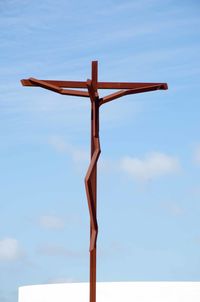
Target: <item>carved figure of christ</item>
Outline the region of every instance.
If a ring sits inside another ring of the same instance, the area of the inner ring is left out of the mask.
[[[166,83],[137,83],[125,82],[98,82],[98,61],[92,61],[91,72],[91,79],[87,79],[86,81],[69,81],[47,80],[40,80],[33,78],[20,80],[23,86],[31,86],[44,88],[63,95],[67,95],[87,98],[90,99],[91,105],[91,160],[85,178],[85,185],[88,205],[90,218],[90,250],[89,248],[90,256],[90,293],[89,302],[96,302],[96,267],[97,245],[98,226],[97,219],[97,162],[101,151],[100,147],[99,130],[99,110],[101,106],[109,102],[130,94],[142,93],[157,90],[165,90],[169,88]],[[118,91],[101,98],[98,92],[101,89],[116,89]]]

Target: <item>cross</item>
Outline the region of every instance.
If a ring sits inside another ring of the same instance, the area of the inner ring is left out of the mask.
[[[127,95],[157,90],[167,90],[168,88],[167,83],[150,83],[128,82],[98,82],[98,61],[92,61],[91,68],[91,79],[87,79],[86,81],[70,81],[48,80],[40,80],[33,78],[20,80],[23,86],[34,86],[43,88],[64,95],[68,95],[89,98],[91,102],[91,160],[85,178],[85,186],[90,218],[90,250],[89,248],[90,256],[90,295],[89,302],[96,302],[96,264],[97,242],[98,229],[97,216],[97,163],[101,150],[100,150],[99,127],[99,107],[109,102],[120,98]],[[99,89],[116,89],[116,92],[100,98],[99,93],[98,94]]]

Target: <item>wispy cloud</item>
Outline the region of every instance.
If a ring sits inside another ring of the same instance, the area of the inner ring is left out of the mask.
[[[17,239],[11,238],[5,238],[1,240],[0,241],[0,261],[4,262],[15,261],[20,259],[24,256],[24,252],[20,245],[20,244]]]
[[[54,215],[44,215],[39,218],[39,225],[44,228],[47,229],[52,230],[50,229],[55,230],[63,229],[64,227],[64,222],[62,218]]]
[[[137,10],[138,14],[140,11],[144,12],[145,10],[149,10],[152,6],[152,8],[156,7],[160,4],[158,0],[151,0],[145,1],[147,0],[142,0],[140,1],[125,1],[117,3],[115,2],[110,2],[111,7],[104,7],[99,10],[99,14],[104,15],[113,15],[131,12],[136,12]]]
[[[61,153],[65,153],[71,157],[74,162],[84,162],[89,160],[89,152],[86,151],[86,150],[76,147],[69,143],[65,141],[62,137],[54,136],[49,139],[49,143],[56,151]]]
[[[79,258],[85,255],[83,253],[71,250],[61,245],[58,245],[50,243],[43,243],[42,245],[38,247],[37,252],[40,254],[47,256],[60,257],[60,256],[70,258]]]
[[[181,216],[183,215],[185,211],[184,208],[177,203],[175,202],[165,202],[161,204],[162,208],[166,210],[167,212],[173,216],[177,216],[175,217]]]
[[[196,162],[199,166],[200,164],[200,145],[198,145],[195,149],[194,154],[194,158],[195,164]]]
[[[167,174],[177,173],[180,169],[180,165],[178,159],[172,156],[167,155],[163,153],[155,152],[153,152],[148,154],[142,159],[134,157],[127,156],[122,159],[120,165],[122,170],[126,172],[135,179],[145,181],[149,180],[166,175]]]
[[[98,251],[100,257],[104,258],[117,257],[119,255],[123,255],[128,253],[128,245],[125,246],[125,245],[117,241],[110,241],[109,243],[102,248],[100,245],[99,249],[99,253]]]

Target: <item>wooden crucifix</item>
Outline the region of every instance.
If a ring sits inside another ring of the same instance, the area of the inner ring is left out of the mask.
[[[98,228],[97,217],[97,163],[101,150],[100,151],[99,128],[99,108],[104,104],[126,95],[140,93],[157,90],[164,90],[168,89],[167,83],[142,83],[134,82],[136,83],[120,82],[98,82],[98,61],[92,61],[91,72],[91,79],[87,79],[87,81],[70,81],[48,80],[40,80],[33,78],[20,80],[23,86],[38,86],[63,95],[67,95],[90,98],[91,104],[91,159],[85,179],[85,185],[90,217],[90,295],[89,302],[96,302],[96,263],[97,241]],[[99,89],[117,89],[118,91],[101,98],[98,92]],[[76,90],[73,88],[82,89],[87,89],[85,90]]]

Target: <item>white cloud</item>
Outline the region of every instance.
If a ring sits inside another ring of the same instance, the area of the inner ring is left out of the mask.
[[[196,147],[194,154],[194,159],[197,164],[200,164],[200,145]]]
[[[141,159],[133,157],[129,157],[129,156],[123,158],[120,165],[122,170],[126,172],[136,179],[146,181],[144,180],[149,180],[168,174],[177,172],[180,168],[180,166],[177,158],[167,155],[163,153],[154,152],[146,155],[145,158]]]
[[[53,215],[44,215],[39,218],[39,222],[40,226],[41,226],[46,229],[60,229],[64,228],[64,223],[63,219],[57,216]]]
[[[177,203],[175,202],[166,202],[161,204],[163,208],[169,212],[172,216],[181,216],[183,215],[185,211],[184,208]]]
[[[65,142],[63,138],[62,137],[54,136],[49,139],[49,143],[57,152],[64,153],[68,154],[72,158],[74,162],[84,162],[89,160],[89,151],[87,152],[84,150],[76,147],[69,143]]]
[[[37,253],[47,256],[60,257],[75,258],[79,258],[84,256],[84,253],[79,252],[68,249],[68,248],[61,245],[58,245],[50,243],[45,243],[40,246],[39,247],[37,251],[39,252]]]
[[[18,241],[16,239],[12,238],[5,238],[1,240],[0,241],[0,261],[15,261],[19,259],[23,256],[23,252]]]

